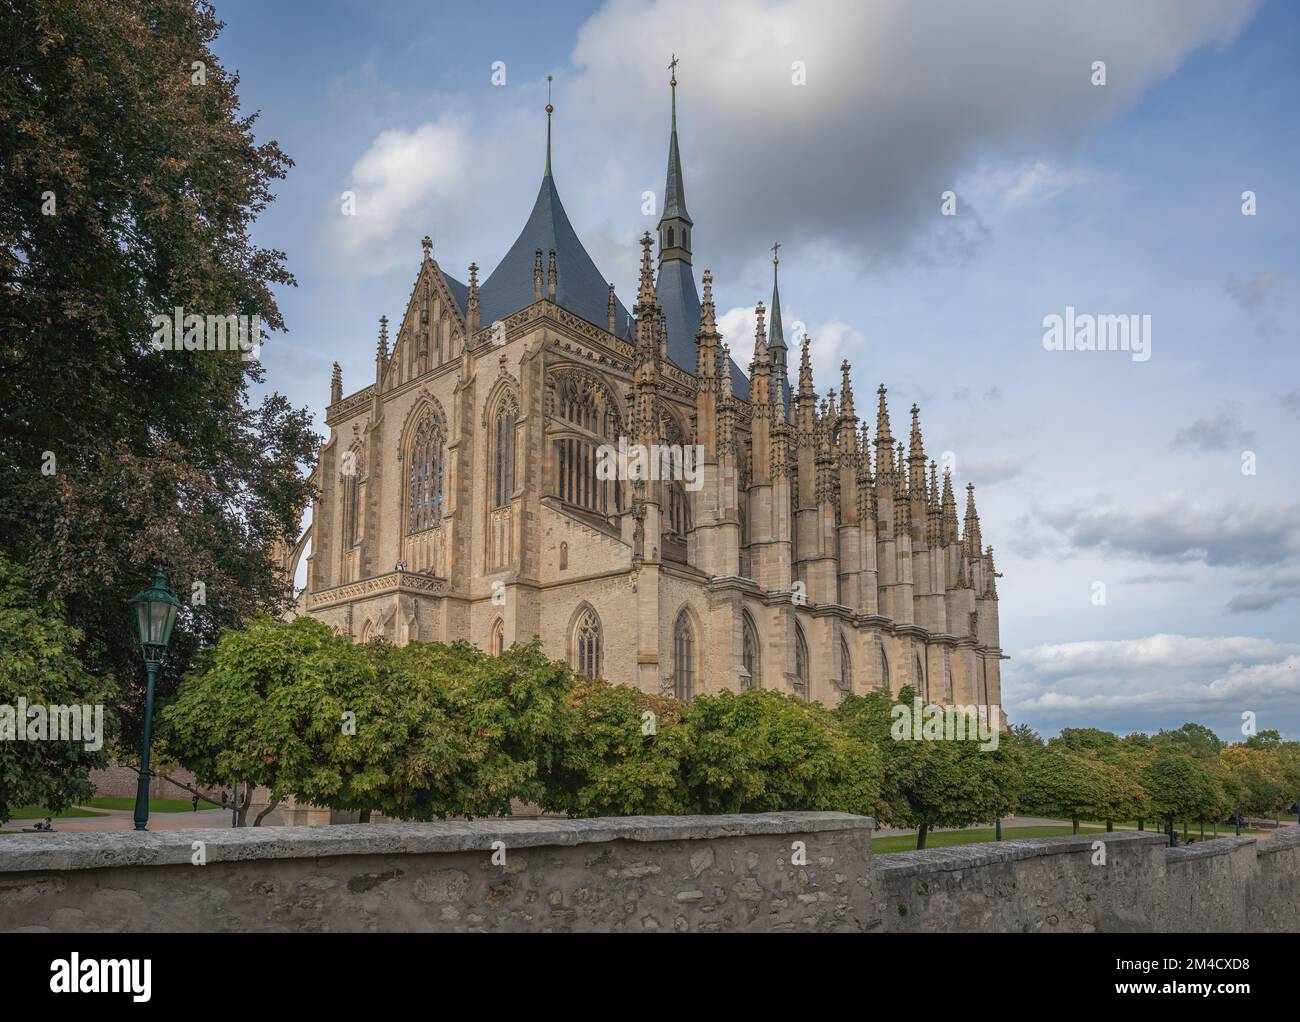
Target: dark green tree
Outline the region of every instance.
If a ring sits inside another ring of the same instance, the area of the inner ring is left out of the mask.
[[[303,470],[318,446],[307,415],[274,393],[254,404],[249,388],[264,381],[261,365],[236,351],[157,351],[150,317],[180,308],[198,316],[259,316],[267,331],[284,328],[272,288],[294,283],[281,252],[254,245],[248,230],[291,163],[274,142],[254,141],[254,116],[239,110],[238,77],[224,70],[210,47],[220,28],[210,4],[193,0],[10,0],[0,4],[0,468],[0,548],[26,567],[35,592],[59,600],[82,639],[77,650],[90,675],[113,680],[123,712],[122,747],[137,748],[141,714],[139,657],[132,645],[125,600],[148,583],[150,564],[161,563],[185,605],[158,688],[164,701],[198,648],[259,609],[276,611],[287,594],[271,548],[294,537],[311,491]]]

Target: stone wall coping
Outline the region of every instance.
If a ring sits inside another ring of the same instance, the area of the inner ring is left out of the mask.
[[[504,841],[508,849],[553,846],[570,846],[617,841],[652,842],[862,830],[867,843],[875,822],[869,817],[837,812],[786,812],[753,814],[518,820],[506,818],[418,823],[387,823],[281,827],[188,829],[150,832],[77,832],[4,836],[0,841],[0,873],[191,864],[195,840],[204,842],[207,863],[239,861],[373,855],[433,854],[472,851],[490,852],[493,841]]]
[[[1271,837],[1261,840],[1257,839],[1257,855],[1267,855],[1300,847],[1300,826],[1279,828]]]
[[[1244,846],[1259,844],[1254,837],[1238,837],[1234,836],[1202,841],[1198,839],[1194,845],[1184,845],[1167,849],[1167,863],[1176,864],[1229,854]]]
[[[1114,831],[1046,838],[1009,840],[872,856],[872,869],[888,875],[891,879],[931,873],[948,872],[1042,856],[1092,851],[1093,842],[1100,840],[1106,844],[1157,845],[1166,843],[1167,838],[1158,832]]]

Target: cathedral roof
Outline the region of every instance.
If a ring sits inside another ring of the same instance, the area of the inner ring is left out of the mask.
[[[482,286],[480,292],[481,323],[488,324],[534,304],[534,252],[541,249],[545,267],[551,250],[555,250],[557,259],[557,304],[604,330],[608,324],[608,284],[577,236],[562,205],[547,159],[548,166],[531,213],[516,241]],[[627,322],[628,312],[617,299],[617,323]]]

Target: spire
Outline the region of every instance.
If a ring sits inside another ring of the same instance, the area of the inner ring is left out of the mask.
[[[893,470],[892,456],[894,440],[892,436],[886,398],[887,390],[882,383],[878,389],[878,407],[875,445],[876,449],[876,478],[882,485],[890,481],[889,477]]]
[[[768,351],[765,336],[765,309],[761,299],[756,306],[756,328],[754,350],[754,359],[756,364],[760,359],[767,361]]]
[[[469,266],[469,282],[467,304],[468,333],[471,336],[478,331],[480,324],[480,303],[478,281],[478,266],[473,261]]]
[[[785,349],[786,343],[783,334],[783,324],[780,309],[778,278],[779,254],[780,242],[775,242],[772,247],[773,255],[773,291],[771,307],[771,317],[768,336],[768,347]]]
[[[551,164],[551,128],[552,114],[554,109],[551,100],[551,83],[554,76],[547,74],[548,90],[548,101],[545,108],[547,117],[546,161],[545,166],[544,177],[550,177],[552,173]]]
[[[377,345],[377,358],[381,364],[386,364],[388,357],[388,319],[386,315],[381,315],[379,322],[380,326]]]
[[[701,324],[702,329],[706,328],[712,331],[716,326],[716,312],[713,295],[711,270],[706,268],[703,275],[704,296],[702,301]]]
[[[926,459],[919,420],[919,407],[914,403],[910,409],[912,418],[909,445],[909,486],[922,502],[923,507],[926,494]]]
[[[976,509],[973,483],[967,483],[967,500],[962,540],[967,554],[971,558],[978,557],[982,549],[982,540],[979,519]]]
[[[957,541],[957,523],[954,497],[951,480],[951,472],[945,469],[941,501],[941,533],[940,540],[943,545],[948,545]]]
[[[850,378],[850,364],[846,358],[841,364],[841,405],[840,414],[842,419],[852,419],[856,418]]]
[[[722,364],[724,368],[721,380],[721,396],[723,401],[729,403],[732,399],[733,395],[731,373],[724,370],[729,367],[730,361],[729,347],[725,342],[722,346]]]
[[[651,251],[653,239],[647,230],[642,236],[641,243],[643,249],[640,272],[637,307],[648,309],[655,305],[656,296],[653,265]],[[637,315],[638,320],[642,314],[638,310]]]
[[[675,69],[679,61],[674,54],[669,65],[671,96],[671,127],[663,213],[658,226],[660,238],[660,260],[680,259],[689,265],[691,260],[690,231],[693,224],[686,207],[676,122],[676,84]]]
[[[894,475],[895,488],[893,505],[895,530],[900,536],[904,535],[910,530],[912,518],[911,513],[911,507],[906,488],[906,475],[904,469],[904,445],[900,440],[897,445],[897,464]]]
[[[540,301],[542,297],[543,276],[542,251],[540,247],[535,250],[534,269],[534,301]]]
[[[547,282],[547,296],[550,301],[555,302],[557,294],[557,255],[555,249],[550,249],[548,257]]]
[[[342,377],[340,364],[336,361],[332,365],[331,388],[331,404],[337,403],[342,398]]]
[[[805,333],[801,342],[801,349],[799,379],[799,394],[801,399],[815,395],[813,383],[809,349],[810,343],[810,337]]]
[[[609,334],[616,334],[617,312],[617,302],[614,283],[609,283],[608,288],[607,319],[607,326]]]

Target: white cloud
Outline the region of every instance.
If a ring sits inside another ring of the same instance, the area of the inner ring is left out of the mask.
[[[455,117],[444,117],[435,122],[427,122],[411,131],[389,130],[381,132],[353,167],[346,189],[356,194],[356,215],[336,217],[332,236],[337,254],[351,269],[377,273],[391,267],[394,253],[391,244],[399,231],[409,232],[412,226],[437,222],[442,229],[468,229],[469,221],[456,214],[474,190],[470,178],[473,145],[466,125]],[[402,265],[413,265],[414,259],[406,248],[397,258]],[[436,221],[432,210],[439,209]]]

